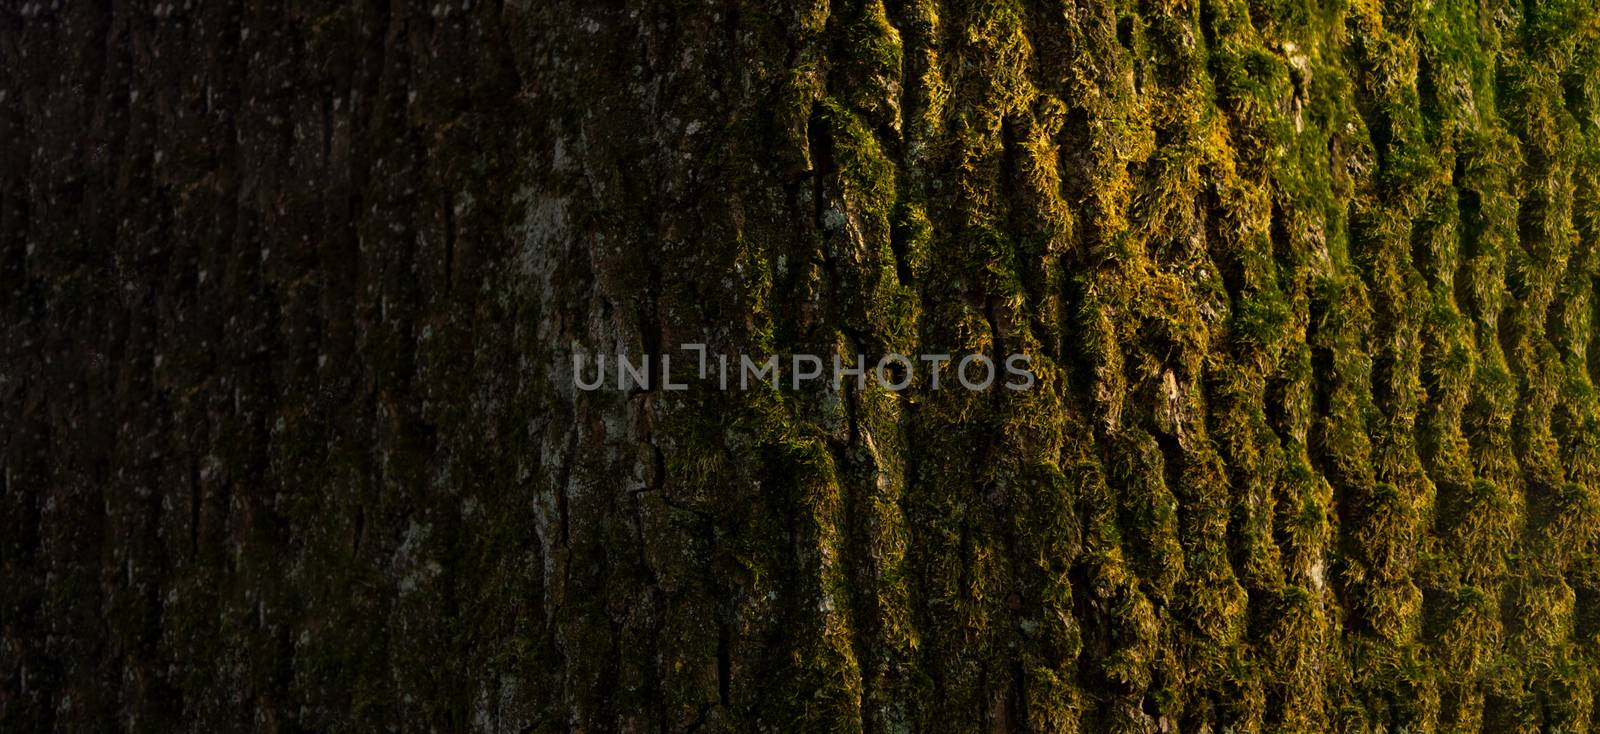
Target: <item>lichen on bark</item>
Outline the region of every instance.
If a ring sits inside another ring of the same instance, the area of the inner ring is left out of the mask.
[[[1579,732],[1600,730],[1600,440],[1595,287],[1600,277],[1600,7],[1591,1],[1428,0],[780,0],[61,5],[34,1],[0,12],[0,321],[0,730],[1064,732]],[[940,354],[1032,355],[1033,390],[907,389],[819,379],[800,388],[577,390],[573,353],[693,362],[684,342],[730,356]]]

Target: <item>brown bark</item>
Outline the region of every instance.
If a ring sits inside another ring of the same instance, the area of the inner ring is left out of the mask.
[[[862,731],[866,732],[1593,731],[1600,647],[1600,474],[1593,351],[1600,185],[1600,16],[1593,2],[955,2],[950,0],[265,4],[16,2],[0,16],[0,730]],[[714,355],[1031,354],[1035,390],[891,390],[816,382],[798,389],[576,390],[572,354],[661,355],[703,341]]]

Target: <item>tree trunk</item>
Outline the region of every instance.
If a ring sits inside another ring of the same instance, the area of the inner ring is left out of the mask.
[[[753,0],[272,3],[21,3],[0,12],[0,728],[6,731],[979,732],[1600,732],[1600,301],[1600,3],[1572,1]],[[891,355],[1030,355],[1033,389],[933,389],[926,373],[898,393],[873,379],[790,383],[789,355]],[[782,385],[578,389],[573,356],[694,364],[687,342],[732,359],[780,357]]]

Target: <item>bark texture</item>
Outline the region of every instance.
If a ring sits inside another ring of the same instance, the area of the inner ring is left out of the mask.
[[[267,2],[9,2],[0,12],[0,723],[4,731],[985,732],[1584,732],[1600,730],[1600,301],[1600,8],[1591,0],[995,0]],[[657,354],[704,341],[714,354],[1032,353],[1034,391],[888,390],[815,382],[800,390],[576,391],[571,354]]]

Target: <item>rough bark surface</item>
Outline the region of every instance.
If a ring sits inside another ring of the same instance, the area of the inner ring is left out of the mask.
[[[716,0],[705,2],[125,2],[101,4],[11,0],[0,9],[0,723],[4,731],[987,732],[1580,732],[1600,730],[1600,302],[1600,14],[1594,1]],[[980,392],[812,383],[800,390],[576,391],[571,354],[656,354],[701,341],[715,354],[1032,353],[1037,390]]]

